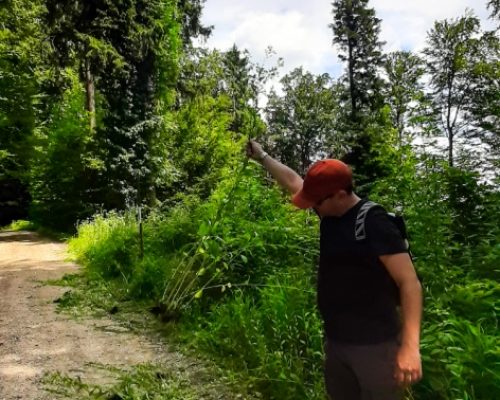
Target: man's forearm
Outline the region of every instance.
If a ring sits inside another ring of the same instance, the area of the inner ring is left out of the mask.
[[[403,321],[401,342],[402,346],[406,346],[415,348],[419,348],[420,338],[420,329],[422,313],[422,290],[419,280],[407,282],[400,286],[401,308]]]
[[[268,155],[260,162],[273,177],[277,181],[280,186],[287,190],[292,194],[296,193],[302,188],[303,180],[295,171],[285,165],[274,159]]]

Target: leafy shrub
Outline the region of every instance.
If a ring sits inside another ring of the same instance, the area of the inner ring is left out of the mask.
[[[453,313],[461,318],[467,319],[474,323],[479,324],[486,328],[489,328],[492,333],[496,332],[498,328],[498,316],[500,313],[500,284],[494,281],[472,281],[462,285],[455,285],[443,295],[442,300],[445,308],[453,311]]]
[[[30,218],[44,226],[52,229],[73,233],[75,229],[75,221],[90,217],[97,208],[94,200],[96,170],[102,169],[102,164],[93,152],[92,145],[94,138],[88,126],[88,114],[84,113],[85,105],[85,91],[78,78],[78,74],[66,69],[64,73],[71,83],[70,87],[64,92],[60,103],[56,103],[46,125],[42,125],[37,132],[35,141],[36,145],[31,167],[30,192],[32,199],[30,210]]]
[[[496,332],[492,334],[486,334],[481,324],[475,324],[447,312],[440,312],[441,322],[432,321],[424,326],[421,348],[424,365],[424,380],[418,388],[419,398],[448,399],[490,399],[493,393],[500,393],[500,377],[498,373],[498,361],[500,357],[500,349]]]
[[[36,230],[39,228],[37,224],[31,221],[23,220],[16,220],[11,223],[7,226],[1,229],[3,230],[16,231],[27,230],[29,231]]]
[[[139,249],[137,225],[134,216],[130,213],[121,215],[116,213],[110,213],[106,215],[96,215],[93,219],[81,223],[78,227],[78,237],[69,240],[69,249],[87,269],[91,275],[96,275],[108,279],[122,277],[128,280],[133,273],[133,269],[139,257]]]
[[[220,181],[210,197],[202,203],[192,194],[165,213],[153,212],[144,222],[145,258],[139,261],[136,222],[131,214],[100,216],[79,226],[79,238],[72,240],[71,247],[90,272],[107,279],[120,277],[130,296],[136,299],[173,300],[174,306],[184,312],[181,327],[198,348],[217,358],[220,363],[249,382],[252,391],[270,399],[323,399],[321,364],[321,325],[315,310],[312,278],[317,255],[318,220],[315,215],[305,212],[293,212],[277,189],[266,187],[260,170],[244,164],[224,170]],[[492,279],[498,266],[495,224],[482,224],[487,228],[481,239],[462,243],[453,241],[450,228],[452,218],[439,177],[443,170],[437,161],[424,159],[425,173],[415,175],[410,182],[387,184],[390,191],[402,187],[407,219],[418,270],[424,278],[426,301],[422,341],[425,380],[414,389],[416,399],[482,399],[498,390],[498,284]],[[389,197],[382,195],[373,198],[386,206],[391,204]]]
[[[196,344],[208,353],[216,355],[220,361],[233,371],[242,371],[248,376],[254,390],[265,394],[265,398],[276,399],[311,399],[322,398],[322,330],[319,318],[315,311],[315,299],[314,292],[310,287],[310,278],[303,270],[293,269],[284,274],[279,274],[269,277],[265,285],[259,288],[256,294],[250,295],[243,289],[237,290],[232,298],[223,303],[214,305],[208,316],[192,316],[185,329],[186,337],[191,337],[194,330]]]

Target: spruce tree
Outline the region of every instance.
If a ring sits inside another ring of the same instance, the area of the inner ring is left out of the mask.
[[[178,13],[180,14],[181,26],[182,27],[181,34],[184,48],[191,46],[191,39],[199,37],[206,38],[210,36],[213,26],[205,26],[201,24],[201,17],[204,4],[207,0],[178,0],[177,5]]]
[[[488,1],[487,6],[491,13],[490,17],[493,19],[500,19],[500,0],[489,0],[489,3]]]
[[[369,0],[336,0],[332,3],[334,21],[330,26],[334,34],[333,43],[339,50],[339,58],[346,63],[347,71],[343,78],[345,89],[342,115],[335,129],[344,136],[344,141],[348,150],[342,159],[353,166],[359,193],[367,195],[371,184],[378,178],[386,174],[385,167],[376,161],[377,157],[373,150],[374,132],[385,132],[387,127],[372,128],[382,122],[380,114],[383,103],[382,88],[383,82],[379,74],[383,66],[384,58],[382,51],[383,42],[379,41],[380,26],[381,20],[376,17],[374,9],[369,7]]]
[[[383,65],[382,47],[384,43],[379,40],[380,26],[381,20],[376,17],[374,9],[368,7],[368,0],[335,0],[332,4],[334,21],[330,26],[334,32],[333,44],[338,46],[340,51],[338,56],[342,61],[347,63],[347,73],[346,78],[349,90],[350,115],[353,121],[357,121],[363,113],[372,112],[378,110],[382,103],[382,98],[380,93],[382,85],[378,72]]]

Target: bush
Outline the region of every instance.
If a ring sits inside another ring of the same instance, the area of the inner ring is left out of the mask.
[[[446,399],[490,399],[493,393],[500,393],[500,378],[498,374],[498,361],[500,357],[500,350],[497,333],[486,334],[481,324],[476,324],[447,312],[440,311],[439,322],[433,321],[424,325],[422,340],[422,355],[425,368],[424,373],[424,380],[418,388],[419,398]]]
[[[134,273],[133,269],[139,258],[138,228],[134,216],[130,213],[121,215],[117,213],[110,213],[106,215],[97,215],[92,219],[81,223],[78,227],[78,237],[71,239],[69,245],[70,252],[75,255],[77,260],[83,264],[91,275],[96,275],[105,279],[112,279],[121,277],[128,281]]]
[[[195,346],[211,355],[249,384],[249,390],[269,399],[323,399],[321,325],[315,310],[313,277],[315,261],[318,255],[318,221],[315,215],[305,212],[293,212],[277,188],[266,188],[260,170],[244,164],[226,170],[217,187],[208,200],[202,203],[192,194],[165,213],[153,212],[144,222],[145,257],[140,261],[136,224],[132,214],[100,216],[79,225],[79,237],[71,241],[71,248],[92,275],[108,279],[120,278],[129,296],[137,300],[146,298],[163,304],[170,303],[176,316],[183,312],[180,326],[186,339],[191,338]],[[442,166],[432,160],[424,160],[427,172],[414,178],[404,190],[410,239],[417,256],[417,268],[423,276],[426,296],[422,340],[424,379],[414,390],[415,399],[482,399],[499,390],[498,367],[498,309],[499,287],[492,273],[498,269],[495,223],[486,224],[482,239],[461,243],[453,241],[450,228],[452,218],[439,181]],[[391,204],[387,197],[374,198],[386,205]]]
[[[310,284],[310,276],[300,269],[293,269],[284,274],[279,274],[269,277],[265,285],[250,294],[243,289],[236,290],[234,296],[222,303],[214,305],[208,315],[196,314],[190,317],[185,329],[185,337],[190,339],[195,331],[194,340],[197,346],[210,354],[215,354],[221,363],[230,369],[249,377],[250,385],[256,391],[264,394],[265,398],[274,399],[323,399],[322,356],[322,330],[319,318],[315,311],[315,296]]]

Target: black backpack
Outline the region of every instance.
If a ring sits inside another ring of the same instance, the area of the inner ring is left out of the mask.
[[[377,207],[382,207],[377,203],[370,201],[368,201],[362,205],[358,211],[355,223],[355,237],[356,241],[365,240],[367,236],[366,231],[365,223],[367,214],[372,208]],[[406,226],[403,216],[392,213],[387,213],[390,219],[396,226],[400,232],[405,242],[407,250],[411,258],[412,256],[409,244]]]
[[[378,204],[372,201],[368,201],[362,205],[358,212],[355,223],[355,237],[356,241],[364,240],[367,238],[365,225],[366,217],[370,209],[377,207],[383,207]],[[403,239],[404,239],[408,253],[413,262],[413,257],[410,249],[407,232],[406,225],[403,216],[392,213],[386,212],[392,222],[394,223],[400,232]],[[422,283],[423,279],[417,270],[416,272],[418,280]],[[399,290],[395,295],[400,305]]]

